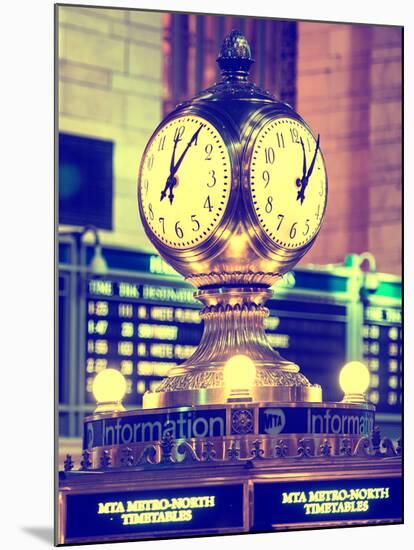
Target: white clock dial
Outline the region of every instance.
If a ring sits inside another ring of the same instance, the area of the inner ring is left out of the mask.
[[[281,247],[288,249],[295,249],[304,246],[314,238],[320,226],[325,208],[327,193],[327,183],[325,166],[319,147],[319,143],[305,126],[295,119],[285,117],[275,119],[265,124],[258,134],[253,146],[249,170],[251,199],[258,224],[271,240]]]
[[[142,160],[139,184],[139,199],[146,222],[151,230],[160,241],[171,247],[181,249],[194,247],[206,240],[219,225],[223,217],[230,193],[231,181],[231,163],[225,142],[215,127],[201,116],[183,116],[171,120],[153,136]]]

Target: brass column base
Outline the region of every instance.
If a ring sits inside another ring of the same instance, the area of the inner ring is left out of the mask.
[[[201,313],[204,324],[204,331],[200,344],[192,356],[184,363],[170,370],[167,376],[154,391],[145,393],[143,397],[143,408],[152,408],[226,403],[229,391],[224,387],[223,370],[227,361],[235,355],[246,355],[252,360],[256,368],[255,384],[249,391],[254,402],[322,402],[322,391],[320,385],[312,385],[300,371],[299,366],[283,358],[269,343],[265,334],[264,321],[269,314],[268,310],[263,304],[273,293],[267,288],[243,287],[201,290],[195,295],[205,306]]]

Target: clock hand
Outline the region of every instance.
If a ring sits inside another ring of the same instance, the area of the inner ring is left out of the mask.
[[[174,145],[170,163],[170,173],[166,181],[164,188],[161,192],[160,201],[162,201],[165,197],[167,193],[167,190],[172,187],[170,186],[175,184],[175,179],[173,176],[173,172],[175,160],[175,153],[178,141],[176,138],[174,141]]]
[[[301,200],[300,201],[302,205],[305,198],[304,192],[309,182],[309,179],[313,171],[314,166],[316,159],[317,154],[319,150],[320,135],[318,134],[315,150],[309,170],[307,174],[303,177],[302,178],[301,183],[301,187],[297,194],[297,200]]]
[[[318,133],[318,136],[315,150],[313,158],[306,177],[309,179],[313,171],[314,166],[316,159],[317,154],[319,149],[320,136]]]
[[[300,138],[300,142],[302,147],[303,153],[303,172],[302,179],[306,177],[306,173],[307,169],[306,164],[306,156],[304,144],[301,136]]]
[[[201,130],[204,126],[204,124],[201,124],[200,126],[193,135],[180,157],[173,169],[171,173],[172,177],[177,172],[187,152],[191,146],[192,144],[196,139]]]

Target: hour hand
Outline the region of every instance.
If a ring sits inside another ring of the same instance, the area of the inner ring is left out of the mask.
[[[171,195],[171,190],[172,188],[175,184],[176,179],[172,176],[169,176],[167,179],[166,183],[163,190],[161,191],[160,200],[161,202],[166,196],[168,188],[169,190],[170,188],[170,197]]]
[[[300,137],[300,141],[303,153],[303,170],[302,179],[306,177],[307,168],[306,163],[306,156],[304,144],[302,138],[303,137]]]

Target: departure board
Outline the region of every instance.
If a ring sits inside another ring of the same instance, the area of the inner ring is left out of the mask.
[[[386,413],[401,413],[402,405],[402,346],[401,307],[382,307],[369,304],[365,304],[364,311],[363,342],[364,346],[364,358],[370,370],[371,375],[370,379],[369,398],[372,403],[376,405],[377,412]]]
[[[200,341],[203,328],[199,313],[202,305],[193,298],[194,289],[189,287],[136,282],[132,280],[106,279],[87,280],[86,310],[87,337],[85,342],[86,394],[86,403],[94,403],[92,384],[95,374],[108,367],[117,368],[123,373],[127,381],[127,394],[124,400],[125,405],[141,406],[144,391],[154,389],[170,368],[183,362],[190,357]],[[271,314],[266,320],[266,329],[270,343],[286,358],[300,365],[303,373],[314,383],[318,383],[330,393],[325,395],[325,399],[336,399],[341,396],[335,392],[340,367],[344,364],[346,355],[346,307],[341,305],[295,300],[273,299],[267,303]]]
[[[86,362],[86,402],[95,403],[92,393],[92,384],[95,374],[108,367],[117,368],[124,374],[127,382],[127,394],[123,402],[128,405],[141,405],[143,392],[153,390],[171,367],[184,361],[193,353],[201,338],[202,332],[202,324],[199,316],[200,304],[193,298],[194,290],[190,287],[144,283],[138,283],[132,280],[98,279],[90,279],[87,284],[86,306],[87,310],[86,324],[87,332],[85,356]]]

